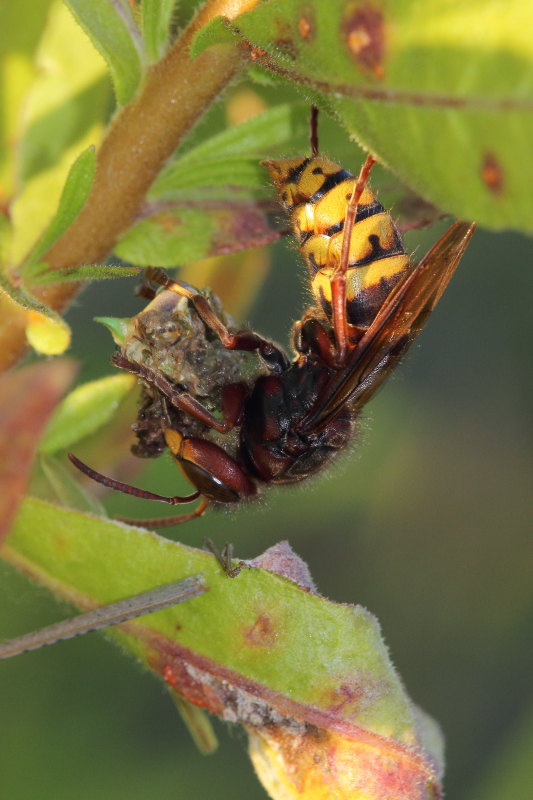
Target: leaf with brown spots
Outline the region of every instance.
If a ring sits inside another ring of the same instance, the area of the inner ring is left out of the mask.
[[[497,195],[501,194],[504,189],[504,172],[502,167],[495,155],[491,152],[487,152],[484,156],[481,172],[482,179],[490,191]]]
[[[385,17],[383,11],[371,3],[353,3],[346,10],[342,17],[340,26],[341,42],[347,49],[349,55],[356,67],[364,73],[369,72],[381,79],[385,77],[384,61],[386,52],[385,47]]]
[[[219,715],[224,720],[242,724],[249,731],[251,753],[257,772],[274,797],[281,798],[305,795],[309,798],[365,797],[369,800],[427,800],[439,797],[442,762],[436,725],[429,724],[410,701],[391,662],[375,618],[362,607],[334,603],[316,594],[306,567],[285,542],[271,549],[233,579],[227,577],[211,554],[180,545],[149,532],[33,499],[26,499],[2,551],[4,558],[83,610],[201,572],[209,591],[197,599],[122,625],[108,632],[187,701]]]
[[[379,158],[419,195],[442,211],[498,229],[506,227],[533,232],[533,160],[529,155],[533,135],[533,8],[518,0],[497,0],[489,5],[431,0],[422,4],[407,0],[391,3],[373,0],[272,0],[228,23],[217,19],[199,33],[195,42],[196,52],[231,33],[254,55],[254,62],[277,77],[296,84],[307,98],[310,94],[320,106],[331,112],[360,144]]]

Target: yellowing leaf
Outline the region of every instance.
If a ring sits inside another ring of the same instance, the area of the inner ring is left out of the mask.
[[[24,314],[26,319],[26,334],[28,341],[35,350],[44,355],[60,355],[69,347],[71,336],[70,328],[67,324],[58,314],[31,295],[21,287],[14,287],[5,276],[0,273],[0,293],[5,305],[7,318],[3,323],[9,325],[9,309],[12,308],[15,317]]]
[[[353,736],[331,731],[312,729],[290,730],[289,725],[271,724],[263,727],[248,727],[250,756],[262,784],[273,800],[383,800],[436,800],[440,794],[434,771],[423,759],[403,748],[391,747],[388,740],[370,736],[365,731]]]
[[[110,86],[106,79],[105,64],[88,40],[83,31],[63,4],[54,2],[36,54],[38,73],[27,95],[19,131],[16,169],[19,176],[19,192],[10,209],[14,232],[9,262],[14,265],[22,260],[48,223],[58,206],[68,172],[80,152],[99,141],[103,118],[108,108]]]
[[[29,343],[38,353],[49,356],[62,354],[67,350],[70,344],[71,336],[70,327],[57,315],[52,315],[42,314],[31,310],[28,314],[28,320],[26,330],[26,336]]]
[[[18,137],[20,121],[24,100],[28,89],[35,77],[36,69],[34,54],[44,27],[51,0],[4,0],[0,5],[0,84],[2,88],[0,95],[0,202],[8,203],[19,178],[14,168],[13,157],[18,147]]]

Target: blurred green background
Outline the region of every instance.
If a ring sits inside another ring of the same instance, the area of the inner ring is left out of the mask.
[[[296,489],[271,491],[260,505],[244,507],[229,515],[213,514],[168,534],[197,547],[207,534],[220,544],[233,541],[238,556],[251,558],[284,537],[308,563],[321,592],[338,601],[362,604],[378,616],[395,663],[413,699],[442,723],[447,743],[446,795],[455,800],[508,797],[517,800],[532,796],[524,742],[532,740],[530,635],[532,611],[532,489],[530,408],[531,382],[529,331],[531,315],[533,243],[522,236],[479,231],[441,303],[407,360],[367,411],[354,449],[326,475]],[[245,735],[238,729],[216,723],[221,745],[215,756],[203,757],[195,749],[163,687],[99,635],[94,635],[0,663],[0,797],[15,800],[111,799],[265,797],[245,754]],[[83,380],[112,372],[108,359],[113,349],[108,333],[91,320],[95,316],[134,314],[142,305],[133,296],[133,283],[125,281],[88,288],[68,314],[75,331],[74,354],[83,363]],[[291,325],[304,305],[303,268],[290,241],[272,247],[272,268],[246,322],[285,344]],[[0,636],[5,639],[54,621],[69,611],[5,565],[0,565]],[[151,463],[134,482],[162,493],[178,493],[184,484],[167,456]],[[135,517],[161,512],[132,498],[107,496],[109,511]],[[360,155],[326,122],[325,149],[337,158],[349,152],[356,168]],[[411,233],[407,245],[421,255],[439,235],[436,230]]]

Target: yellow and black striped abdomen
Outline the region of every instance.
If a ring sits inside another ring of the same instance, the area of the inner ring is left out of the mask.
[[[284,205],[291,212],[291,223],[307,265],[313,294],[331,319],[331,277],[340,260],[346,205],[351,195],[356,179],[337,164],[322,157],[265,162]],[[391,290],[410,265],[399,233],[392,219],[379,202],[370,188],[366,186],[360,199],[350,241],[349,263],[346,275],[347,314],[349,323],[360,328],[370,325]]]

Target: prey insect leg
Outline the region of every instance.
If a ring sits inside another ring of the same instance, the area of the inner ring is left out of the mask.
[[[94,481],[109,488],[144,499],[162,502],[172,505],[187,504],[197,499],[201,496],[199,490],[188,496],[164,496],[123,483],[104,475],[93,469],[79,459],[73,453],[68,453],[68,458],[74,466]]]
[[[171,405],[197,419],[207,426],[221,433],[225,433],[229,431],[237,424],[246,392],[245,387],[238,384],[230,384],[233,390],[232,405],[228,403],[224,409],[226,413],[223,420],[218,419],[205,408],[198,400],[188,393],[177,388],[163,373],[151,369],[139,363],[131,361],[118,353],[112,357],[113,363],[118,367],[126,370],[142,378],[155,387],[161,392]]]
[[[199,518],[203,516],[209,504],[205,498],[203,498],[195,510],[187,514],[158,518],[136,519],[120,516],[114,518],[119,521],[135,527],[152,528],[159,528],[172,527]]]
[[[146,275],[149,280],[162,286],[167,290],[186,297],[192,302],[198,314],[206,325],[216,334],[226,349],[250,352],[257,351],[273,372],[280,372],[286,369],[289,363],[288,359],[284,352],[271,342],[252,331],[246,330],[231,333],[213,311],[205,297],[197,292],[193,288],[170,279],[161,268],[149,268]]]

